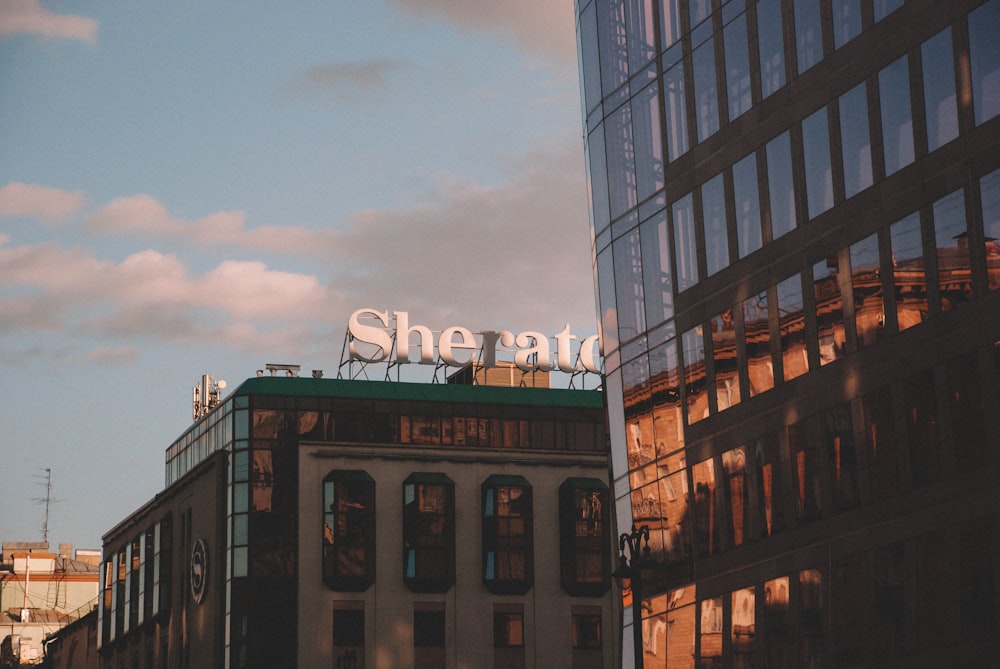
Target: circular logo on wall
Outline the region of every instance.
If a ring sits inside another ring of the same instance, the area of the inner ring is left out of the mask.
[[[208,549],[206,544],[203,540],[199,539],[193,545],[190,561],[190,585],[192,597],[196,603],[200,604],[203,598],[206,589],[208,573]]]

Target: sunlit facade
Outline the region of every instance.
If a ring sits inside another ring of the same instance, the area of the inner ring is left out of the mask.
[[[691,0],[576,0],[598,307],[601,315],[618,529],[647,525],[661,569],[645,578],[641,621],[625,611],[623,663],[641,657],[645,667],[797,667],[1000,666],[995,630],[998,620],[1000,386],[1000,0]],[[642,649],[631,647],[632,625],[642,625]]]
[[[246,380],[166,450],[166,489],[105,535],[98,630],[101,666],[158,669],[206,666],[231,668],[330,667],[347,669],[528,668],[613,669],[618,610],[611,589],[611,502],[603,394],[598,391],[263,376]]]

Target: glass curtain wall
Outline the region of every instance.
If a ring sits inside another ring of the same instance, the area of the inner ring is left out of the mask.
[[[642,625],[643,647],[624,651],[625,667],[641,656],[648,666],[833,666],[835,654],[854,646],[829,637],[829,585],[845,576],[831,563],[808,564],[722,590],[701,592],[691,576],[734,567],[743,548],[952,477],[951,451],[965,449],[963,426],[942,416],[934,398],[950,397],[943,361],[925,360],[905,372],[918,381],[847,373],[893,357],[964,322],[1000,312],[995,303],[979,308],[1000,287],[1000,144],[995,116],[1000,115],[1000,0],[960,0],[930,14],[918,0],[576,0],[585,141],[590,188],[596,286],[603,341],[618,530],[644,523],[663,573],[644,586],[643,619],[624,623]]]

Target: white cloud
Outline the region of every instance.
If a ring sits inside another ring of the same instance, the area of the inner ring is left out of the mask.
[[[15,182],[11,182],[0,188],[0,217],[20,217],[37,219],[48,222],[64,219],[77,212],[84,206],[85,198],[82,191],[67,191],[52,187]]]
[[[69,39],[82,41],[92,44],[96,42],[98,23],[95,19],[79,16],[53,13],[41,7],[38,0],[0,0],[0,37],[21,34],[28,34],[58,39]]]
[[[530,52],[542,55],[563,66],[575,67],[576,60],[575,23],[573,0],[509,0],[502,2],[491,0],[465,0],[458,2],[451,0],[389,0],[393,4],[412,15],[438,17],[463,29],[496,32],[510,36],[517,45]]]
[[[413,206],[358,212],[339,227],[248,226],[244,212],[218,212],[190,221],[173,216],[163,204],[147,194],[118,198],[85,219],[88,232],[113,237],[117,246],[139,238],[147,247],[118,260],[108,260],[87,248],[65,248],[56,242],[23,246],[0,238],[0,331],[62,331],[135,345],[135,341],[207,342],[247,351],[287,352],[291,357],[320,345],[337,347],[351,310],[363,307],[410,311],[412,321],[438,329],[454,324],[480,330],[496,328],[558,332],[567,321],[577,333],[593,333],[595,325],[591,262],[581,147],[571,143],[543,146],[507,165],[510,177],[500,185],[486,186],[446,175],[437,176],[437,186]],[[205,271],[193,273],[186,253],[219,258]],[[173,254],[156,249],[170,243]]]

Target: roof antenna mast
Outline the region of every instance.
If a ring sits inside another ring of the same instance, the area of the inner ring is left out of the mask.
[[[49,510],[52,503],[63,501],[59,499],[52,499],[51,468],[44,468],[45,475],[37,474],[32,476],[37,479],[43,479],[44,481],[40,481],[37,485],[44,485],[46,493],[44,497],[37,497],[29,498],[34,502],[45,505],[45,509],[44,520],[42,526],[42,533],[43,539],[47,544],[48,540]]]

